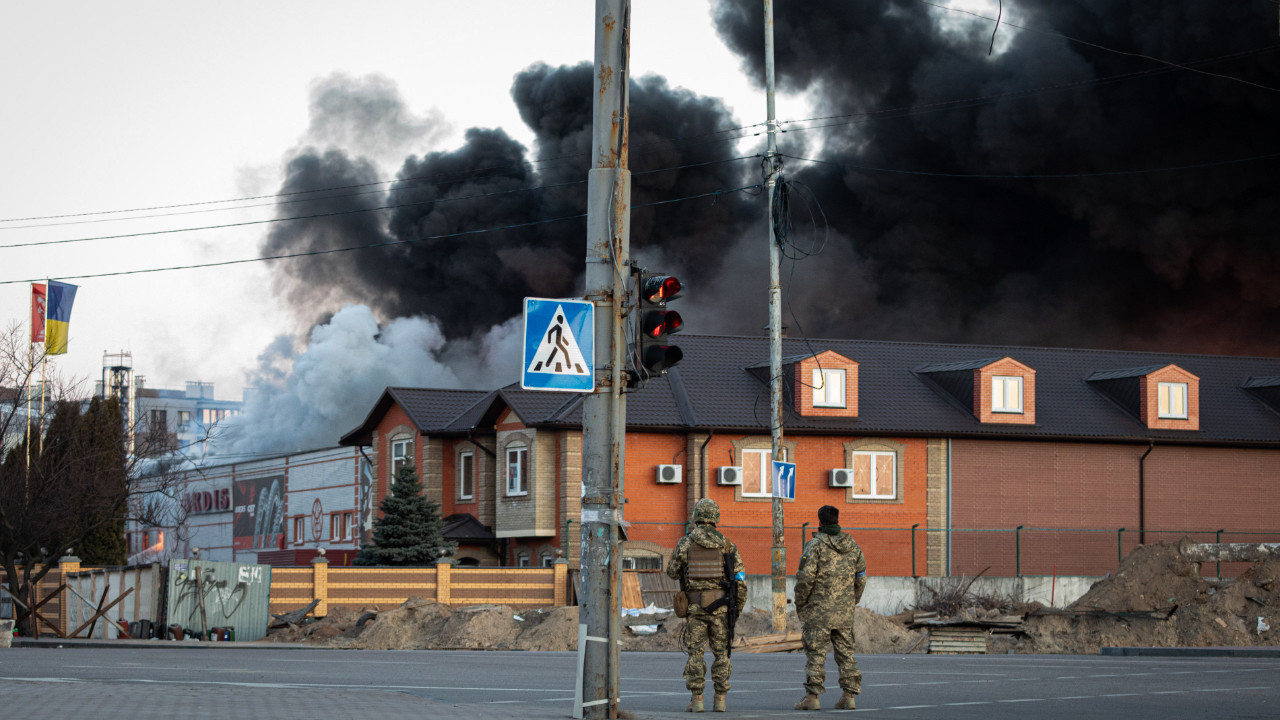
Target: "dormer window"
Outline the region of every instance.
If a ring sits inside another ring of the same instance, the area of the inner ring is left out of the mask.
[[[997,413],[1023,413],[1023,378],[1019,376],[993,376],[991,380],[992,398],[991,410]]]
[[[1188,417],[1187,410],[1188,384],[1176,382],[1159,382],[1158,387],[1158,417],[1170,419],[1184,419]]]
[[[813,391],[813,407],[842,408],[846,407],[845,393],[846,373],[845,369],[814,368],[812,373]]]

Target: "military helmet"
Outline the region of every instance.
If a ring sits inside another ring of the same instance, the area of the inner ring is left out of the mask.
[[[701,498],[695,505],[693,516],[694,523],[702,522],[714,524],[718,523],[720,516],[719,508],[716,502],[709,498]]]

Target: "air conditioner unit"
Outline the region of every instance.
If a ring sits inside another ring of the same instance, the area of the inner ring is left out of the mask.
[[[722,466],[717,469],[717,481],[718,485],[737,486],[742,486],[742,467],[738,466]]]
[[[829,482],[830,487],[837,487],[848,488],[853,487],[854,481],[854,471],[851,469],[830,469]]]
[[[679,484],[682,480],[682,465],[657,465],[657,482],[664,484]]]

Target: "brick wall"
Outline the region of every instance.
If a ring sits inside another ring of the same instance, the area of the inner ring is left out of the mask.
[[[1106,445],[1081,443],[956,440],[952,442],[952,574],[973,574],[990,565],[989,575],[1013,575],[1020,555],[1023,574],[1095,575],[1115,570],[1121,548],[1127,553],[1137,543],[1139,526],[1138,493],[1139,461],[1148,445]],[[1146,542],[1175,541],[1186,531],[1234,530],[1280,532],[1280,495],[1274,491],[1274,478],[1280,475],[1280,451],[1156,445],[1146,461]],[[1034,528],[1091,530],[1095,532],[1044,532]],[[970,533],[975,528],[1007,530],[1003,533]],[[1214,540],[1212,533],[1196,535],[1197,541]],[[1020,533],[1011,532],[1021,524],[1025,529]],[[1115,531],[1126,527],[1123,537]]]

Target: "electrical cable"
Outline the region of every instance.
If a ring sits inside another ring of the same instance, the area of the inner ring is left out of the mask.
[[[1079,44],[1119,55],[1144,59],[1174,68],[1240,83],[1272,92],[1280,93],[1280,89],[1253,82],[1232,76],[1200,70],[1190,65],[1177,63],[1141,53],[1120,50],[1052,31],[1042,30],[1021,25],[1005,20],[1001,20],[963,9],[939,4],[930,0],[915,0],[916,2],[946,11],[968,15],[1025,31],[1063,39]]]
[[[584,218],[586,213],[572,215],[495,227],[430,236],[362,245],[251,258],[178,266],[100,273],[60,276],[56,279],[63,280],[97,278],[224,266],[292,258],[323,255],[369,249],[412,244],[420,242],[468,236]],[[633,209],[650,207],[756,189],[759,185],[750,185],[737,188],[711,191],[695,195],[635,205]],[[47,279],[42,277],[22,280],[0,280],[0,285],[37,282]]]
[[[1021,174],[959,173],[949,173],[896,169],[835,162],[790,155],[783,156],[793,159],[813,163],[834,165],[841,168],[871,172],[954,178],[993,179],[1068,179],[1102,177],[1115,177],[1168,172],[1176,172],[1209,168],[1272,159],[1280,157],[1280,152],[1263,154],[1226,160],[1167,167],[1130,170],[1068,173]]]
[[[556,184],[456,197],[437,198],[430,200],[340,211],[214,225],[111,235],[5,244],[0,244],[0,249],[7,249],[139,237],[228,228],[348,215],[466,200],[472,200],[524,192],[551,189],[583,184],[585,179]],[[649,174],[749,159],[757,156],[749,155],[723,160],[694,163],[633,174]]]

